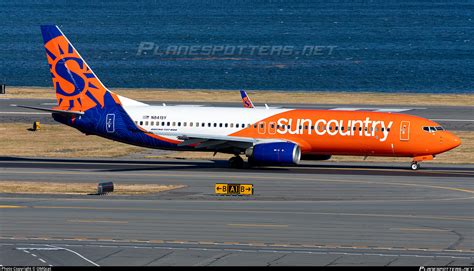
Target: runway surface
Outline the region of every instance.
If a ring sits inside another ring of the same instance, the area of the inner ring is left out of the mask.
[[[244,170],[228,169],[224,161],[172,160],[144,161],[138,160],[22,159],[0,158],[0,175],[2,180],[18,180],[66,182],[93,182],[183,184],[185,188],[163,193],[141,196],[117,196],[0,194],[0,265],[426,265],[474,265],[474,167],[466,165],[441,165],[425,163],[422,170],[414,172],[407,169],[408,164],[340,163],[322,162],[295,167],[250,169]],[[255,192],[254,196],[214,196],[214,183],[254,183]]]
[[[431,119],[439,123],[449,130],[455,130],[474,131],[474,106],[406,106],[402,105],[398,106],[390,105],[356,105],[298,104],[269,104],[273,107],[295,108],[318,109],[347,110],[364,110],[388,112],[397,112],[420,116],[426,118]],[[50,113],[10,106],[13,105],[24,105],[50,108],[56,104],[56,100],[32,99],[0,99],[0,122],[8,123],[15,122],[26,122],[39,121],[43,123],[55,123]],[[200,106],[204,105],[209,106],[231,106],[240,107],[241,103],[185,103],[189,105]],[[152,101],[147,103],[151,104],[162,105],[164,101]],[[182,103],[166,102],[168,106],[182,105]],[[257,103],[257,107],[264,106]]]

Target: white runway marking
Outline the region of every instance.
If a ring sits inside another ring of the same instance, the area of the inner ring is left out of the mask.
[[[94,265],[95,266],[99,266],[99,265],[92,261],[88,259],[82,255],[78,253],[77,252],[70,249],[65,248],[57,246],[49,245],[45,245],[47,246],[58,249],[60,249],[68,251],[78,256],[88,262]]]
[[[474,120],[460,119],[430,119],[434,121],[439,121],[454,122],[474,122]]]
[[[328,110],[343,111],[363,111],[382,112],[401,112],[408,111],[416,109],[427,109],[425,108],[360,108],[344,107],[341,107],[337,108],[332,108]]]
[[[47,264],[47,263],[44,259],[40,258],[35,254],[29,252],[28,250],[52,250],[48,248],[17,248],[15,249],[20,250],[36,258],[40,261],[45,264]],[[50,263],[49,266],[52,266]]]

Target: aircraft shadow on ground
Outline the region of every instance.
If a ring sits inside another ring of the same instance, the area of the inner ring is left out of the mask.
[[[304,164],[296,166],[284,167],[256,167],[240,169],[233,169],[228,167],[227,161],[223,160],[188,160],[184,159],[174,160],[152,160],[148,161],[140,160],[91,159],[71,159],[49,158],[0,157],[0,163],[4,167],[25,167],[25,162],[40,163],[34,167],[51,168],[88,169],[100,172],[123,172],[146,171],[166,171],[181,170],[185,171],[189,170],[196,171],[210,172],[263,173],[278,173],[313,174],[362,175],[399,176],[430,176],[447,177],[451,176],[456,177],[474,177],[474,168],[453,166],[447,167],[424,164],[422,169],[417,171],[413,171],[401,165],[376,165],[367,163],[367,165],[333,164],[324,163],[318,164]],[[8,162],[24,162],[20,164],[8,164]]]

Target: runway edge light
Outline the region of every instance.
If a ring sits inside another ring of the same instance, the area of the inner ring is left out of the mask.
[[[237,184],[231,183],[233,184],[216,183],[215,186],[215,194],[222,195],[253,195],[254,193],[254,189],[253,184]]]

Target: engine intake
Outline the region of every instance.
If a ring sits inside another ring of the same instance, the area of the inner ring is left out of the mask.
[[[251,163],[260,164],[298,164],[300,160],[301,156],[301,151],[300,147],[296,144],[289,142],[276,142],[272,143],[264,143],[258,144],[246,150],[246,155]]]

